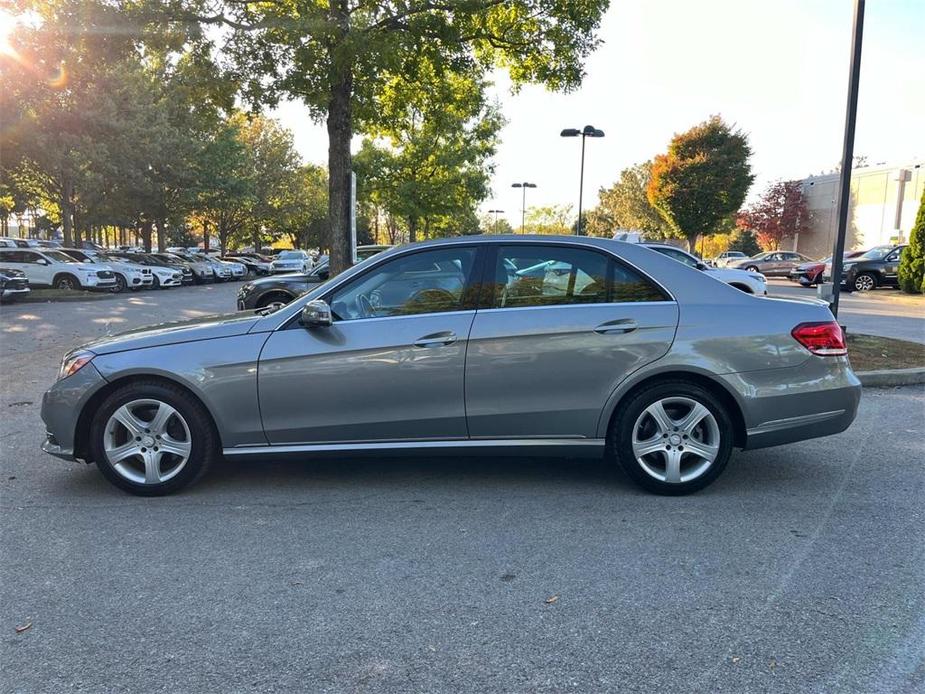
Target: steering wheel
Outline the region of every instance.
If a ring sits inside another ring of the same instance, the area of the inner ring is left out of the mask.
[[[364,294],[357,294],[356,303],[362,317],[367,318],[375,317],[375,310],[368,297]]]

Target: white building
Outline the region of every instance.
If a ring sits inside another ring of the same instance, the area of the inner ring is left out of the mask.
[[[853,169],[851,177],[851,192],[846,249],[860,249],[885,244],[907,241],[925,188],[925,169],[922,162],[915,161],[898,165],[876,165]],[[794,240],[794,248],[814,258],[830,255],[834,244],[837,222],[837,205],[839,174],[833,173],[819,176],[812,176],[803,180],[803,188],[811,218],[811,230]]]

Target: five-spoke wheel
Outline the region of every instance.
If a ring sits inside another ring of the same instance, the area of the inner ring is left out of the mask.
[[[90,434],[91,456],[105,476],[119,487],[140,495],[157,495],[172,492],[196,479],[205,469],[209,461],[218,454],[218,443],[211,420],[200,403],[180,387],[159,381],[139,381],[118,389],[105,399],[93,420]]]
[[[716,479],[728,461],[732,445],[732,424],[724,405],[712,392],[697,383],[682,381],[665,381],[639,390],[622,403],[615,416],[608,439],[608,451],[634,481],[649,490],[664,494],[686,494],[700,489]]]

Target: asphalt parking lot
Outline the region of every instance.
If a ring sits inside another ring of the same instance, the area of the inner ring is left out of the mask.
[[[12,305],[0,308],[0,350],[4,362],[0,401],[0,685],[5,692],[401,691],[622,692],[682,691],[701,692],[916,692],[925,689],[925,388],[865,389],[858,420],[842,435],[767,450],[736,454],[719,482],[691,498],[661,498],[641,493],[620,474],[588,461],[511,459],[350,459],[297,463],[225,463],[185,494],[141,500],[112,489],[94,469],[53,459],[38,451],[43,432],[38,406],[65,350],[102,333],[233,309],[237,284],[162,291],[73,303]]]

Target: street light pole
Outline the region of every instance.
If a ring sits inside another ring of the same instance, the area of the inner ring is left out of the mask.
[[[504,210],[497,209],[493,209],[488,211],[490,215],[492,212],[495,216],[494,225],[494,230],[493,228],[494,233],[498,233],[498,216],[500,213],[504,213]]]
[[[576,231],[576,235],[582,235],[583,231],[582,218],[583,190],[583,179],[585,155],[585,140],[589,137],[599,138],[605,135],[603,131],[591,125],[586,125],[582,130],[574,129],[563,129],[560,133],[560,137],[574,137],[581,136],[582,140],[582,146],[580,176],[580,185],[578,209],[578,222]]]
[[[525,197],[527,188],[536,188],[537,184],[526,182],[516,183],[512,184],[512,188],[522,188],[522,218],[521,233],[525,234]]]
[[[837,220],[837,230],[832,259],[832,300],[831,309],[834,316],[838,315],[841,278],[849,209],[850,187],[858,96],[865,0],[855,0],[850,72],[842,159],[840,175]]]

